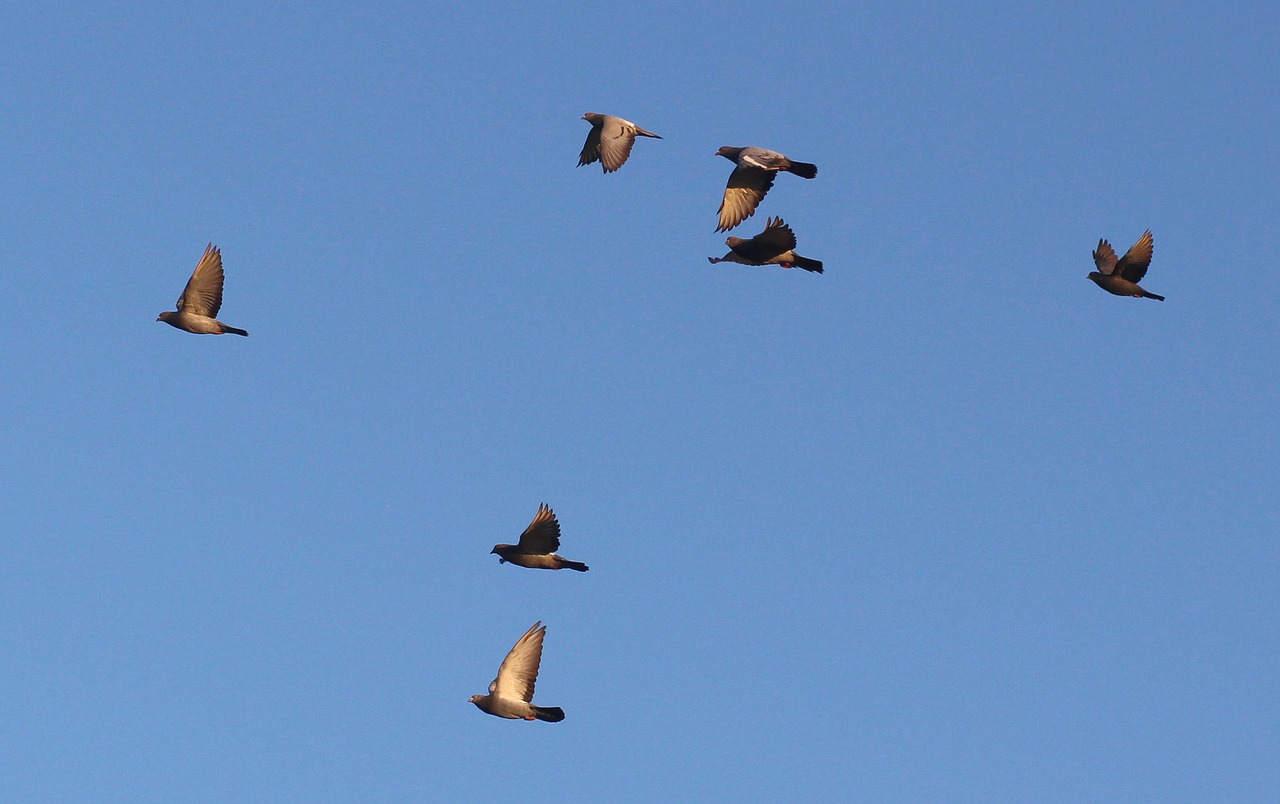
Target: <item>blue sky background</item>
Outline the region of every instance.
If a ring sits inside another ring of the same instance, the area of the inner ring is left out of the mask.
[[[1280,431],[1278,9],[1262,1],[1189,9],[1160,4],[779,4],[467,4],[450,10],[391,3],[12,5],[0,13],[0,138],[6,458],[0,466],[0,785],[7,800],[220,801],[514,800],[1273,801],[1280,795]],[[783,175],[739,237],[781,214],[827,274],[706,263],[726,250],[713,228],[730,163],[713,155],[720,145],[764,145],[821,166],[814,182]],[[518,636],[539,618],[549,626],[537,701],[567,710],[560,725],[499,721],[469,706]],[[221,320],[251,331],[249,339],[188,336],[153,320],[172,305],[209,240],[222,247],[228,280]],[[489,547],[517,536],[543,500],[561,517],[564,556],[591,564],[587,575],[499,567]],[[1123,252],[1148,227],[1156,240],[1147,286],[1167,303],[1111,297],[1086,280],[1100,236]],[[575,167],[589,111],[620,114],[666,138],[640,141],[620,173]]]

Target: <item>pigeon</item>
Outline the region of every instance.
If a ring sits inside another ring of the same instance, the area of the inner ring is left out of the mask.
[[[592,112],[588,112],[581,118],[590,122],[592,126],[580,155],[578,167],[601,161],[603,172],[608,173],[616,171],[627,161],[637,135],[661,139],[662,137],[639,127],[630,121],[617,117]]]
[[[542,502],[534,518],[522,534],[517,545],[496,544],[490,552],[500,556],[500,564],[509,562],[519,566],[554,570],[567,569],[585,572],[589,569],[586,564],[565,559],[554,553],[559,548],[560,526],[552,509]]]
[[[228,333],[247,336],[247,331],[229,326],[217,320],[216,316],[221,306],[224,278],[220,250],[210,243],[204,253],[176,304],[178,311],[168,311],[160,313],[157,319],[179,329],[196,334],[213,334],[218,335]]]
[[[797,255],[793,250],[796,245],[796,238],[790,227],[780,218],[775,217],[768,220],[764,231],[748,240],[731,236],[725,242],[731,251],[722,258],[707,258],[713,264],[726,261],[749,265],[778,264],[785,268],[800,267],[810,272],[823,273],[823,262]]]
[[[1147,230],[1119,261],[1110,243],[1104,239],[1100,240],[1097,249],[1092,253],[1098,271],[1088,273],[1088,277],[1104,290],[1114,295],[1151,298],[1163,302],[1165,297],[1148,292],[1137,284],[1145,275],[1151,262],[1153,250],[1153,239],[1151,231]]]
[[[778,171],[787,171],[808,179],[815,178],[818,168],[812,164],[792,160],[780,153],[756,147],[740,147],[722,146],[716,154],[732,160],[736,165],[729,178],[719,211],[720,219],[716,231],[728,231],[755,213],[756,208],[771,187]]]
[[[482,711],[495,716],[508,719],[540,720],[547,722],[559,722],[565,719],[564,711],[558,707],[540,707],[531,703],[537,678],[546,628],[538,621],[516,643],[501,664],[497,676],[489,686],[489,695],[474,695],[467,699]]]

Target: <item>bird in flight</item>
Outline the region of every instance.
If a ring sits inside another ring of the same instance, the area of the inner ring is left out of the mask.
[[[491,715],[508,719],[539,720],[549,722],[560,722],[566,717],[561,707],[542,707],[531,704],[539,670],[543,644],[546,628],[538,621],[516,643],[500,665],[497,676],[489,686],[489,695],[474,695],[467,699],[481,710]]]
[[[810,272],[823,273],[823,263],[794,253],[797,241],[792,229],[780,218],[775,217],[768,220],[764,231],[749,239],[730,236],[725,243],[731,251],[722,258],[708,257],[710,263],[733,262],[748,265],[778,264],[785,268],[798,267]]]
[[[499,555],[501,563],[511,563],[524,567],[556,570],[569,569],[584,572],[589,569],[586,564],[566,559],[556,555],[560,542],[560,525],[551,507],[542,502],[534,518],[521,535],[517,545],[496,544],[490,553]]]
[[[810,180],[817,175],[817,168],[814,164],[795,161],[778,152],[752,146],[744,147],[723,146],[716,153],[735,163],[735,168],[730,174],[719,211],[719,224],[716,231],[728,231],[755,213],[757,207],[771,187],[777,174],[783,170]]]
[[[1117,255],[1107,240],[1100,240],[1097,249],[1093,251],[1093,257],[1098,271],[1090,272],[1087,276],[1100,287],[1113,295],[1146,298],[1164,301],[1165,297],[1147,291],[1137,284],[1147,273],[1153,254],[1153,236],[1148,229],[1122,258],[1117,259]]]
[[[215,319],[222,304],[224,277],[220,250],[210,242],[177,302],[177,310],[160,313],[157,319],[179,329],[196,334],[213,334],[218,335],[228,333],[244,336],[248,335],[247,331],[227,325]]]
[[[627,160],[634,144],[637,135],[661,139],[662,137],[639,127],[630,121],[609,115],[588,112],[581,118],[590,122],[592,126],[580,155],[578,167],[600,161],[604,173],[610,173],[618,170]]]

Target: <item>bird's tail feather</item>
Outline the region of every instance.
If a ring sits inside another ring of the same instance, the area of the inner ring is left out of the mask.
[[[823,273],[823,264],[821,261],[812,259],[795,254],[792,264],[807,271],[819,273]]]
[[[811,163],[791,161],[787,171],[807,179],[815,178],[817,174],[817,166]]]
[[[636,127],[636,134],[648,137],[661,139],[661,136],[648,131],[638,127]]]
[[[564,711],[559,707],[545,707],[533,706],[534,714],[537,719],[546,722],[559,722],[565,719]]]
[[[559,569],[569,569],[581,572],[585,572],[589,569],[587,565],[583,563],[560,558],[559,565]]]
[[[244,336],[248,336],[248,332],[242,329],[235,328],[224,324],[220,324],[222,330],[222,334],[234,334]]]
[[[1160,301],[1164,301],[1165,297],[1152,293],[1144,291],[1144,295],[1148,298],[1154,299]]]

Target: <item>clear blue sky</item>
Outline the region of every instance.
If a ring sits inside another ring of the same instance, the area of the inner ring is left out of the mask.
[[[800,800],[911,801],[1273,801],[1280,797],[1280,333],[1279,10],[1261,1],[1188,10],[1161,3],[804,4],[468,4],[429,12],[419,3],[11,5],[0,15],[0,122],[4,460],[0,466],[0,798],[16,801]],[[715,214],[730,166],[715,149],[754,143],[820,165],[816,181],[784,175],[738,236],[781,214],[826,275],[724,264]],[[536,702],[566,709],[563,724],[499,721],[470,706],[515,640],[538,618],[549,626]],[[221,318],[251,337],[193,337],[161,324],[209,240],[222,247],[228,280]],[[592,565],[587,575],[500,567],[489,547],[515,538],[543,500],[561,517],[564,555]],[[1085,279],[1100,236],[1123,251],[1150,227],[1156,255],[1144,285],[1168,302],[1111,297]],[[621,115],[665,137],[640,141],[620,173],[575,167],[589,110]]]

